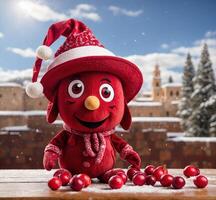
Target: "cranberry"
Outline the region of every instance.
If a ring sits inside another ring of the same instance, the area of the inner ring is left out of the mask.
[[[102,180],[106,183],[108,183],[108,182],[110,178],[111,177],[115,175],[120,172],[123,173],[125,173],[123,169],[117,168],[116,169],[112,169],[108,171],[103,175],[103,179],[105,180]]]
[[[72,178],[71,177],[67,172],[63,172],[62,175],[61,173],[59,177],[61,181],[63,186],[65,186],[70,182],[68,181]]]
[[[119,175],[115,175],[113,176],[109,179],[108,183],[110,187],[110,188],[115,189],[120,189],[123,185],[124,184],[122,179]]]
[[[173,176],[169,174],[165,174],[161,177],[160,181],[161,185],[165,187],[168,187],[172,185],[173,180]]]
[[[135,168],[131,168],[127,171],[127,175],[130,180],[132,180],[133,177],[136,172],[141,171],[139,169]]]
[[[146,185],[150,185],[154,186],[157,180],[156,179],[153,175],[149,175],[145,177],[146,181],[145,179],[146,183]]]
[[[196,167],[192,165],[189,165],[185,167],[183,171],[183,172],[186,177],[190,177],[199,175],[200,174],[200,170]]]
[[[176,189],[180,189],[184,187],[185,183],[185,182],[184,178],[180,176],[177,176],[173,178],[172,186]]]
[[[84,187],[88,187],[91,183],[91,179],[88,175],[84,174],[79,174],[78,173],[77,178],[80,178],[84,183]]]
[[[121,177],[123,181],[124,185],[127,181],[127,175],[125,173],[119,172],[116,174]]]
[[[55,172],[53,176],[55,177],[59,177],[62,173],[67,173],[70,177],[71,179],[72,176],[70,172],[67,170],[62,168],[60,169],[59,169]]]
[[[53,177],[53,178],[49,180],[48,185],[52,190],[56,190],[60,188],[62,186],[62,182],[61,182],[60,178],[56,177]]]
[[[208,181],[207,177],[203,176],[204,175],[200,175],[196,177],[193,181],[195,185],[199,188],[204,188],[208,185]]]
[[[138,185],[141,186],[145,184],[145,178],[144,174],[140,174],[138,173],[134,175],[132,180],[134,184],[134,185]]]
[[[153,172],[155,168],[155,166],[151,165],[147,165],[144,170],[144,172],[148,175],[152,175]]]
[[[81,188],[84,188],[85,184],[82,179],[77,177],[78,176],[74,176],[70,179],[69,183],[70,187],[75,191],[79,191],[83,189]]]
[[[154,170],[152,175],[156,178],[157,181],[160,181],[160,179],[162,176],[163,175],[168,173],[167,169],[163,166],[158,166],[158,167],[154,169],[156,170]]]

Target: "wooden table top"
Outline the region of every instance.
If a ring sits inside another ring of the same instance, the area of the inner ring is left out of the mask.
[[[204,189],[197,189],[193,184],[191,179],[186,179],[186,186],[182,189],[177,190],[169,188],[164,188],[159,185],[154,186],[135,186],[130,182],[129,182],[119,190],[111,190],[107,184],[103,184],[99,183],[95,179],[93,184],[79,192],[72,191],[69,186],[63,187],[57,191],[53,191],[48,188],[47,184],[48,180],[53,176],[54,171],[49,172],[44,170],[0,170],[0,199],[17,199],[21,200],[30,199],[38,199],[36,200],[45,199],[49,200],[54,199],[72,199],[76,200],[85,199],[89,200],[118,199],[137,199],[160,200],[164,199],[169,200],[180,199],[207,200],[216,199],[216,169],[204,169],[200,171],[202,174],[207,176],[209,180],[209,185]],[[181,175],[183,170],[176,169],[170,169],[169,172],[174,175]]]

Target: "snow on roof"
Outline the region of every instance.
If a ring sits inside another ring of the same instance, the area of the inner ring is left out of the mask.
[[[176,137],[179,136],[183,136],[186,134],[183,132],[167,132],[167,137],[170,138]]]
[[[153,100],[153,98],[151,97],[138,97],[140,98],[136,98],[135,101],[140,102],[140,101],[143,102],[152,102]]]
[[[46,111],[44,110],[32,110],[30,111],[0,111],[0,116],[31,116],[44,115],[42,116],[46,115]]]
[[[22,87],[22,85],[18,84],[19,83],[9,82],[0,82],[0,87]]]
[[[180,83],[167,83],[162,86],[163,88],[168,87],[181,87],[183,85]]]
[[[127,105],[130,106],[141,106],[146,107],[144,106],[148,107],[151,106],[149,107],[154,106],[162,106],[162,103],[160,102],[140,102],[132,101]]]
[[[178,100],[174,100],[170,103],[173,104],[179,104],[180,101]]]
[[[153,93],[150,91],[147,91],[143,92],[143,95],[151,95]]]
[[[132,117],[132,121],[135,122],[180,122],[180,118],[174,117]]]
[[[1,128],[2,131],[27,131],[31,129],[26,125],[22,125],[20,126],[9,126]]]
[[[216,137],[188,137],[180,136],[178,137],[170,138],[167,140],[178,142],[216,142]]]

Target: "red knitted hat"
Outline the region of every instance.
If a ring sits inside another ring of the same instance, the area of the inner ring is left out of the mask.
[[[48,100],[52,101],[58,84],[60,81],[69,76],[83,72],[97,71],[106,72],[113,74],[121,80],[123,87],[126,101],[129,102],[138,92],[142,85],[143,81],[142,74],[136,65],[129,61],[123,58],[115,56],[112,52],[106,49],[95,37],[89,28],[81,22],[74,19],[70,19],[68,20],[59,22],[51,25],[45,38],[42,46],[38,47],[37,52],[37,57],[34,65],[32,81],[26,88],[26,93],[31,97],[36,98],[41,96],[44,94]],[[46,60],[52,58],[52,50],[48,47],[61,36],[65,36],[66,39],[62,46],[56,51],[54,58],[48,67],[40,82],[37,82],[38,75],[42,64],[42,59]]]

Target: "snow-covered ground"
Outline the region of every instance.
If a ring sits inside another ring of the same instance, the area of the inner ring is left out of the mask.
[[[139,101],[141,102],[136,101],[132,101],[127,105],[130,106],[139,106],[144,107],[151,106],[149,107],[154,106],[162,106],[161,102],[143,102]]]
[[[46,115],[46,111],[44,110],[33,110],[31,111],[0,111],[0,116],[33,116],[44,115],[42,116]]]
[[[216,142],[216,137],[188,137],[181,136],[177,137],[170,138],[167,140],[178,142]]]
[[[132,120],[134,122],[180,122],[180,118],[174,117],[133,117]]]

